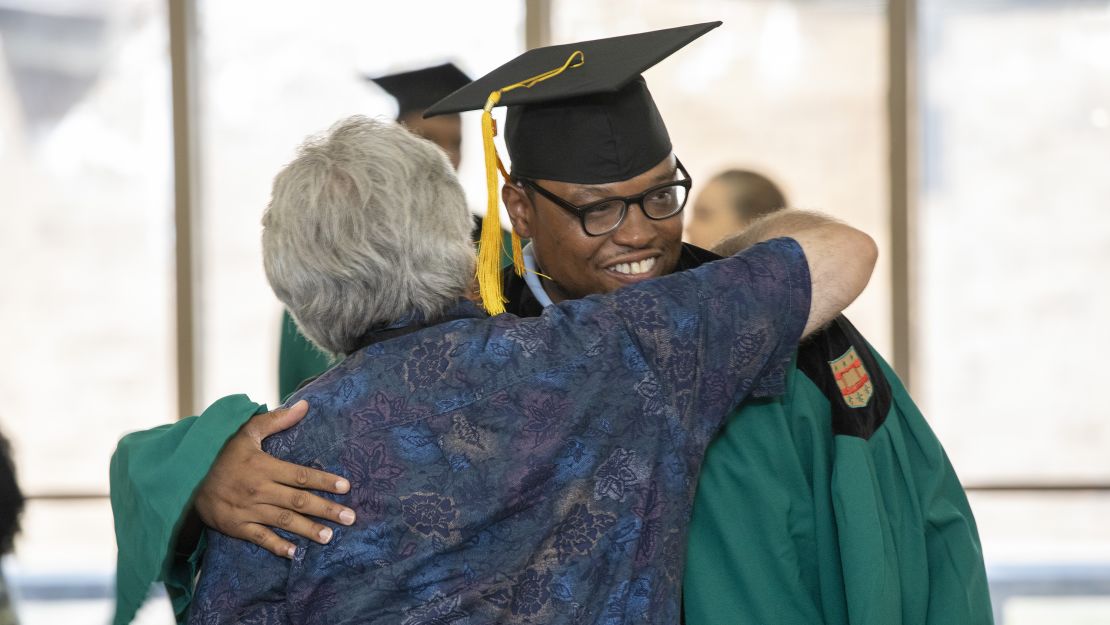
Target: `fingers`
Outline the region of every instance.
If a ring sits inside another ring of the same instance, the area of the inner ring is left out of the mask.
[[[308,412],[308,403],[304,400],[300,400],[287,408],[280,408],[251,418],[243,427],[243,431],[260,444],[261,440],[275,433],[285,430],[299,422]]]
[[[233,530],[224,532],[230,536],[251,542],[277,556],[292,559],[295,554],[295,546],[290,542],[282,539],[274,532],[263,525],[255,523],[245,523],[238,526]]]
[[[274,484],[259,493],[259,502],[296,513],[332,521],[344,525],[351,525],[355,520],[355,513],[350,508],[300,489],[278,484]],[[301,534],[309,538],[314,538],[306,534]]]
[[[270,527],[279,528],[322,544],[328,543],[332,537],[332,529],[308,517],[313,517],[343,525],[352,525],[356,519],[354,511],[343,505],[308,492],[312,490],[343,494],[351,490],[349,481],[333,474],[275,459],[261,450],[261,439],[297,424],[308,412],[308,403],[302,400],[289,407],[252,417],[223,448],[198,491],[194,504],[201,519],[207,524],[231,536],[249,541],[280,557],[294,557],[294,545],[274,532]]]
[[[278,527],[285,530],[321,544],[326,544],[331,540],[333,533],[332,529],[320,523],[315,522],[304,516],[288,509],[276,506],[266,505],[258,508],[264,519],[265,524],[274,527]]]
[[[273,459],[273,467],[266,467],[266,472],[277,482],[300,489],[309,489],[341,494],[348,493],[350,486],[348,480],[333,474],[303,466],[274,459],[266,455],[267,460]]]

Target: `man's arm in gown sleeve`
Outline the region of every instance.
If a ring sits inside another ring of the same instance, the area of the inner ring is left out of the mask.
[[[166,584],[177,613],[183,615],[190,599],[191,587],[203,548],[197,531],[191,545],[179,544],[178,537],[192,510],[193,496],[226,441],[255,414],[266,412],[266,407],[252,401],[245,395],[232,395],[219,400],[198,416],[125,436],[118,445],[110,464],[110,492],[118,550],[116,580],[116,610],[113,624],[120,625],[130,622],[148,594],[151,584],[160,581]]]

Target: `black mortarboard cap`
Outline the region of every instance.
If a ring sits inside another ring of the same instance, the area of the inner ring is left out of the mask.
[[[582,184],[602,184],[630,179],[656,165],[671,151],[670,135],[640,74],[722,23],[718,21],[584,42],[533,49],[435,103],[425,111],[425,117],[472,110],[482,110],[490,93],[564,65],[574,51],[582,51],[582,63],[528,88],[518,88],[504,92],[497,106],[508,106],[504,135],[513,173],[523,177],[564,181]]]
[[[398,117],[411,112],[421,113],[430,106],[471,81],[468,76],[452,63],[446,63],[436,66],[378,77],[366,76],[398,101]]]

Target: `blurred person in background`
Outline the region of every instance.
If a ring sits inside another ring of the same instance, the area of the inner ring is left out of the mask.
[[[17,483],[14,463],[11,446],[8,440],[0,432],[0,557],[12,552],[15,537],[19,530],[20,524],[19,520],[24,506],[24,499]],[[3,573],[0,570],[0,625],[14,625],[18,622]]]
[[[377,77],[366,76],[395,99],[399,108],[395,120],[411,132],[428,140],[444,150],[453,168],[457,171],[461,161],[462,135],[461,115],[445,116],[441,118],[425,119],[422,114],[430,106],[471,81],[469,77],[451,62],[440,65]]]
[[[784,194],[774,182],[757,172],[740,169],[729,169],[716,175],[708,181],[694,200],[690,217],[686,229],[686,240],[695,245],[708,249],[728,236],[739,233],[758,219],[775,211],[785,208],[788,204]]]

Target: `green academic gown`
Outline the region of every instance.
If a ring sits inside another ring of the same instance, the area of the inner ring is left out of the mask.
[[[730,419],[708,450],[700,475],[689,535],[684,587],[685,625],[920,625],[988,624],[993,622],[985,570],[976,525],[963,490],[940,444],[892,370],[843,317],[799,349],[784,397],[746,402]]]

